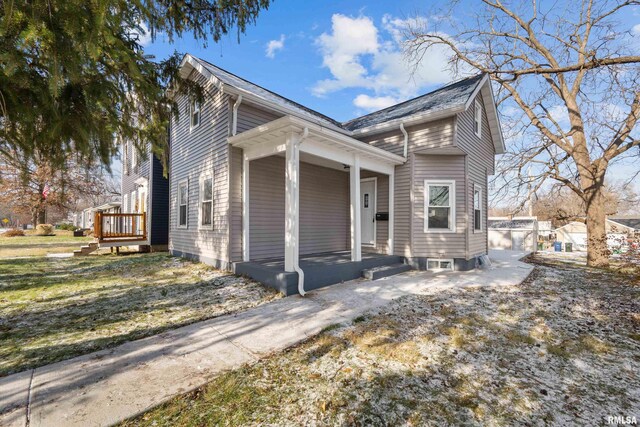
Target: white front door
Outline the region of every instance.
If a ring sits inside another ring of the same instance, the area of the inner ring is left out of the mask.
[[[363,245],[375,245],[375,221],[376,199],[376,182],[375,178],[361,179],[361,237]]]

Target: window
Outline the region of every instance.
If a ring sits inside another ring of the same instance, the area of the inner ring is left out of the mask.
[[[200,180],[200,226],[203,228],[213,228],[213,178],[210,176],[206,176]]]
[[[476,100],[475,103],[474,125],[474,130],[475,134],[479,137],[481,137],[481,133],[482,113],[482,106],[480,102]]]
[[[122,143],[122,148],[123,158],[122,156],[123,171],[125,175],[129,175],[129,160],[128,149],[129,145],[126,141]]]
[[[455,232],[455,181],[427,181],[425,183],[425,232]]]
[[[187,228],[187,221],[188,189],[188,182],[187,180],[179,182],[178,187],[178,228]]]
[[[192,129],[198,127],[200,123],[201,107],[199,102],[194,100],[193,100],[190,105],[190,121],[191,127]]]
[[[131,158],[132,168],[135,173],[137,173],[138,161],[138,153],[137,149],[133,143],[131,143],[130,146],[131,154]]]
[[[453,259],[427,259],[427,270],[432,271],[447,271],[445,270],[454,271],[454,264]]]
[[[474,231],[478,231],[482,230],[482,190],[474,184],[473,211],[474,209]]]

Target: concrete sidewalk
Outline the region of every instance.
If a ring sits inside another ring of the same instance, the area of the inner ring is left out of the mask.
[[[363,313],[405,295],[435,293],[444,289],[469,286],[508,286],[521,283],[534,267],[517,261],[525,254],[508,251],[496,251],[490,253],[494,266],[491,270],[436,274],[416,271],[376,281],[355,280],[312,292],[306,297],[289,297],[233,315],[224,316],[187,326],[113,348],[16,374],[0,379],[0,426],[99,426],[110,425],[145,411],[178,394],[186,392],[206,383],[225,370],[234,369],[286,348],[316,334],[329,325],[349,321]]]

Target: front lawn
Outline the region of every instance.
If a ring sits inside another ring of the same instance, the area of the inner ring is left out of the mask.
[[[165,253],[118,256],[108,254],[63,259],[38,257],[18,259],[0,259],[0,376],[39,366],[158,333],[164,330],[259,305],[279,297],[278,293],[253,281],[216,270],[205,265],[172,257]]]
[[[404,297],[369,315],[355,319],[353,323],[337,325],[305,343],[254,364],[222,375],[206,386],[178,398],[123,424],[156,426],[253,425],[434,425],[606,425],[608,416],[640,416],[640,289],[638,278],[571,265],[539,265],[521,286],[504,288],[472,288],[437,291],[433,295]]]
[[[0,258],[35,256],[44,256],[48,254],[64,253],[66,252],[70,253],[93,240],[91,237],[73,237],[73,232],[65,230],[55,230],[55,236],[35,236],[33,230],[27,230],[25,236],[5,237],[0,232]]]

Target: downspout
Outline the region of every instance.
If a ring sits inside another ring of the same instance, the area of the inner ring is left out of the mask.
[[[304,289],[304,273],[299,264],[299,228],[296,234],[298,241],[298,254],[296,254],[294,263],[293,268],[297,272],[298,276],[298,292],[301,296],[305,296],[306,293]],[[298,158],[298,165],[299,163],[299,147],[302,143],[308,136],[309,131],[307,126],[305,127],[301,135],[299,140],[297,141],[298,149],[296,151]],[[298,184],[296,187],[296,194],[295,196],[298,201],[297,203],[299,211],[299,198],[300,180],[300,176],[297,176]],[[299,226],[299,213],[298,216],[298,223],[296,224],[296,228],[300,227]],[[299,166],[298,168],[298,174],[299,172]]]
[[[237,125],[238,109],[242,101],[242,94],[239,94],[233,106],[233,110],[232,129],[232,136],[235,136],[237,133]]]
[[[406,130],[405,131],[404,123],[401,123],[400,125],[400,129],[404,136],[404,140],[403,155],[405,159],[405,161],[407,160],[408,152],[408,134]]]

